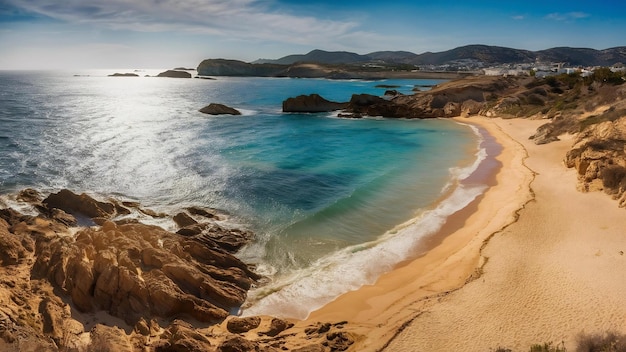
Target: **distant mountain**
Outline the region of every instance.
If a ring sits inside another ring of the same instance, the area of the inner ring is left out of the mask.
[[[267,63],[285,65],[291,65],[298,62],[304,62],[328,64],[342,64],[366,62],[371,60],[371,58],[365,55],[361,55],[354,53],[343,51],[330,52],[321,50],[314,50],[304,55],[289,55],[276,60],[261,59],[254,62],[254,64]]]
[[[469,45],[442,52],[436,53],[427,52],[417,56],[411,63],[421,65],[439,65],[454,61],[463,60],[474,60],[489,64],[502,64],[513,63],[530,62],[535,61],[535,54],[531,51],[494,46],[480,45]]]
[[[377,61],[389,62],[394,63],[403,63],[408,64],[412,63],[417,59],[418,55],[414,53],[405,51],[379,51],[375,52],[365,55],[372,60]]]
[[[315,50],[303,55],[291,55],[275,60],[264,59],[253,62],[255,64],[266,63],[286,65],[291,65],[298,62],[304,62],[326,64],[360,64],[365,62],[395,64],[432,65],[442,65],[461,60],[474,60],[490,65],[517,63],[528,63],[537,61],[550,62],[564,62],[576,66],[609,66],[619,62],[626,63],[626,47],[618,47],[601,50],[586,48],[559,47],[538,51],[533,51],[496,46],[480,45],[468,45],[441,52],[429,52],[418,54],[405,51],[381,51],[363,55],[342,51],[331,52],[320,50]]]
[[[598,50],[586,48],[557,47],[536,52],[538,59],[542,61],[559,62],[566,62],[572,65],[580,65],[584,66],[588,65],[592,66],[609,66],[619,62],[626,63],[626,47],[618,47],[602,50]]]

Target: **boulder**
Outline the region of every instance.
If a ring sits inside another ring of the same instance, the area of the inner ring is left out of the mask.
[[[78,195],[68,190],[65,189],[55,193],[50,194],[42,203],[49,209],[57,208],[71,214],[81,214],[91,218],[95,218],[99,217],[106,218],[111,218],[115,213],[115,204],[102,202],[96,200],[85,194]]]
[[[268,331],[261,333],[264,335],[268,336],[273,337],[286,330],[294,326],[294,324],[279,318],[272,318],[269,329]]]
[[[302,113],[314,113],[335,111],[345,108],[348,104],[330,101],[317,94],[312,94],[310,95],[301,95],[294,98],[289,98],[284,101],[282,105],[283,112]]]
[[[409,105],[402,100],[396,98],[402,98],[403,96],[398,96],[394,99],[389,100],[376,96],[368,94],[354,94],[351,99],[345,111],[357,116],[356,117],[364,115],[369,116],[379,116],[393,118],[403,118],[420,117],[418,116],[414,116],[414,113]]]
[[[239,336],[235,336],[222,342],[218,347],[217,351],[222,352],[240,352],[259,351],[259,347],[257,343],[247,340],[244,338]]]
[[[245,333],[251,330],[258,328],[261,322],[261,318],[256,316],[251,317],[246,317],[242,318],[236,317],[231,318],[227,323],[227,330],[232,333]]]
[[[181,78],[192,78],[192,76],[189,72],[174,70],[168,70],[158,74],[157,77]]]
[[[241,115],[241,112],[235,109],[222,104],[214,103],[212,103],[207,106],[206,106],[199,110],[201,112],[206,114],[215,115]]]
[[[173,221],[181,228],[193,225],[196,225],[198,222],[195,220],[189,215],[186,213],[182,212],[180,213],[179,213],[173,217]]]

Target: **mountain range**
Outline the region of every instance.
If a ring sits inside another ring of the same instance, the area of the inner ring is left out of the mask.
[[[563,62],[573,66],[609,66],[619,63],[626,63],[626,46],[617,47],[600,50],[587,48],[558,47],[537,51],[533,51],[496,46],[480,45],[468,45],[441,52],[428,52],[417,54],[405,51],[380,51],[363,55],[344,51],[336,51],[332,52],[320,50],[314,50],[306,54],[290,55],[275,60],[267,59],[260,59],[251,63],[256,64],[269,64],[290,65],[300,62],[307,62],[325,64],[356,64],[369,62],[374,63],[424,65],[442,65],[463,60],[471,60],[490,65],[518,63],[549,62]]]

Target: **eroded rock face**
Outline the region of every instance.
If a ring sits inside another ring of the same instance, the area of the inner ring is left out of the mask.
[[[626,115],[614,121],[607,121],[591,126],[580,132],[573,147],[567,154],[565,160],[567,166],[577,170],[580,190],[585,191],[603,190],[618,200],[620,207],[626,207]]]
[[[184,238],[155,226],[140,224],[117,225],[108,221],[100,228],[86,228],[77,233],[75,241],[69,238],[56,238],[48,240],[40,240],[37,244],[37,260],[34,274],[46,278],[69,295],[78,309],[85,312],[104,310],[133,324],[143,317],[157,316],[166,318],[176,315],[185,314],[203,322],[223,320],[230,309],[242,304],[253,279],[246,274],[250,272],[246,265],[225,251],[210,248],[192,238]]]
[[[301,95],[293,98],[289,98],[284,101],[282,105],[283,112],[310,113],[328,112],[342,109],[346,107],[346,103],[333,102],[326,99],[317,94],[312,94],[310,95]]]
[[[241,112],[235,109],[222,104],[214,103],[212,103],[208,105],[199,110],[202,113],[213,115],[241,115]]]

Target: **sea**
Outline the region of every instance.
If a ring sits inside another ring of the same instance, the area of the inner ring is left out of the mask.
[[[213,80],[150,77],[164,70],[81,70],[73,71],[0,71],[0,206],[11,206],[28,213],[28,206],[15,201],[17,191],[31,187],[45,194],[65,189],[98,197],[140,202],[146,208],[173,214],[188,206],[214,207],[230,215],[221,224],[254,231],[255,240],[236,254],[264,277],[249,293],[247,302],[232,313],[247,315],[268,314],[291,318],[305,318],[308,314],[344,293],[370,283],[402,262],[424,253],[424,241],[440,229],[447,217],[466,206],[489,187],[482,178],[471,177],[488,158],[484,132],[472,126],[445,119],[338,118],[336,113],[299,114],[282,112],[283,99],[313,92],[333,101],[348,101],[353,93],[366,93],[382,96],[390,85],[403,94],[412,94],[414,86],[427,87],[444,81],[411,79],[376,81],[278,78],[218,77]],[[210,116],[197,111],[210,103],[221,103],[241,110],[242,116]],[[153,219],[141,214],[131,214],[146,222],[176,231],[172,219]],[[140,77],[107,77],[114,72],[136,72]]]

